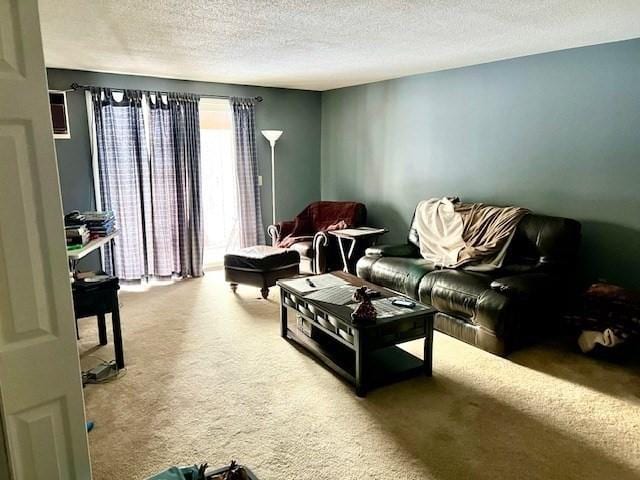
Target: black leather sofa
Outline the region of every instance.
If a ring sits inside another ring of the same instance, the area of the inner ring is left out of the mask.
[[[435,329],[495,354],[504,355],[554,330],[564,304],[577,286],[575,271],[581,226],[579,222],[565,218],[528,214],[521,220],[514,235],[502,268],[495,271],[482,273],[456,269],[439,269],[420,256],[418,235],[412,224],[405,244],[370,247],[356,265],[357,274],[364,279],[399,292],[436,308]]]

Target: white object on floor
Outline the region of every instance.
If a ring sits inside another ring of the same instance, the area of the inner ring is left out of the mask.
[[[578,345],[583,353],[587,353],[595,348],[596,344],[600,344],[606,347],[613,347],[623,341],[617,337],[611,329],[606,329],[602,332],[594,331],[583,331],[578,339]]]

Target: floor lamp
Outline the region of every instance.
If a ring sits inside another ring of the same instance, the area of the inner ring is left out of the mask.
[[[279,139],[283,132],[284,131],[278,130],[262,130],[261,132],[264,137],[269,141],[271,148],[271,175],[272,183],[271,181],[272,199],[272,223],[275,224],[276,222],[275,179],[275,142]]]

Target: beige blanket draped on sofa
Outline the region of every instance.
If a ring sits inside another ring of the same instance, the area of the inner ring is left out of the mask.
[[[498,207],[477,203],[462,203],[454,199],[444,197],[421,201],[417,207],[414,222],[420,241],[420,250],[423,257],[439,266],[450,268],[464,268],[468,270],[485,271],[500,268],[511,240],[519,222],[529,211],[519,207]]]

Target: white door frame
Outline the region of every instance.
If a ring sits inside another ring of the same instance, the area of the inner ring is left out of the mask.
[[[0,0],[0,406],[11,478],[15,480],[74,479],[91,479],[91,473],[84,416],[84,407],[62,218],[63,214],[49,108],[37,0]]]

